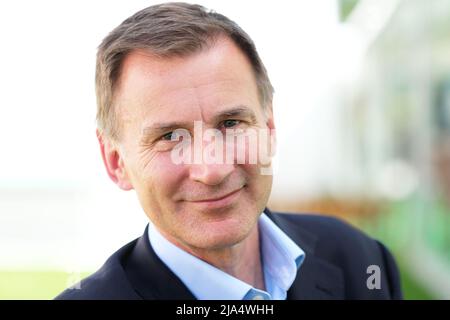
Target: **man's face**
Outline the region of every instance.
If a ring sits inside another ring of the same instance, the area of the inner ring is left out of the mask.
[[[170,155],[177,143],[169,140],[174,129],[186,129],[191,133],[192,139],[200,139],[200,143],[204,148],[208,143],[200,137],[194,137],[194,121],[202,121],[203,130],[213,128],[223,132],[227,129],[273,129],[271,106],[264,110],[259,102],[256,84],[250,63],[241,51],[229,39],[219,39],[213,47],[187,57],[179,58],[158,58],[145,51],[135,51],[125,59],[116,98],[118,118],[121,124],[121,137],[118,145],[119,165],[123,167],[125,173],[123,179],[128,181],[131,188],[135,189],[144,211],[161,232],[179,245],[192,248],[215,249],[229,247],[245,239],[250,233],[268,200],[272,183],[272,175],[261,175],[261,164],[213,163],[175,164]]]

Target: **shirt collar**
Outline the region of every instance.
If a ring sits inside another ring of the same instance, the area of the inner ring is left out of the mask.
[[[155,252],[159,257],[180,279],[194,295],[198,300],[241,300],[251,292],[263,292],[196,257],[174,245],[163,236],[151,222],[148,229],[149,240]],[[272,298],[282,299],[286,297],[286,292],[292,284],[296,276],[297,270],[303,261],[305,255],[302,249],[295,244],[275,223],[262,213],[258,222],[260,233],[261,248],[266,287],[269,294]]]
[[[304,251],[285,233],[263,212],[259,220],[261,250],[265,276],[266,288],[275,298],[284,299],[289,288],[290,288],[296,277],[298,269],[303,262],[305,255]]]

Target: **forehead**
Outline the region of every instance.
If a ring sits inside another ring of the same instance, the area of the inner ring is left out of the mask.
[[[248,59],[232,41],[226,38],[219,39],[209,48],[186,57],[163,58],[154,56],[149,52],[142,50],[132,52],[125,58],[122,68],[121,76],[116,97],[119,117],[125,124],[129,123],[138,122],[143,125],[147,122],[158,122],[162,120],[206,120],[201,118],[230,107],[237,105],[259,105],[256,83],[251,65]]]

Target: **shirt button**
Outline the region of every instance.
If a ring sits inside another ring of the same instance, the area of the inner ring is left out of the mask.
[[[254,300],[265,300],[263,296],[261,295],[256,295],[251,299]]]

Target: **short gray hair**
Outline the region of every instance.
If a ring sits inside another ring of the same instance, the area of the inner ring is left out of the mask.
[[[208,47],[220,36],[225,36],[231,39],[242,51],[250,61],[255,77],[261,106],[265,107],[271,103],[274,91],[265,68],[258,54],[253,41],[237,24],[226,17],[216,12],[208,10],[202,6],[178,2],[154,5],[146,8],[129,17],[107,35],[98,48],[96,66],[97,125],[100,133],[114,140],[119,140],[119,124],[117,120],[117,113],[114,106],[114,96],[117,84],[120,77],[122,64],[126,56],[132,51],[141,49],[148,50],[157,56],[162,57],[188,56]]]

